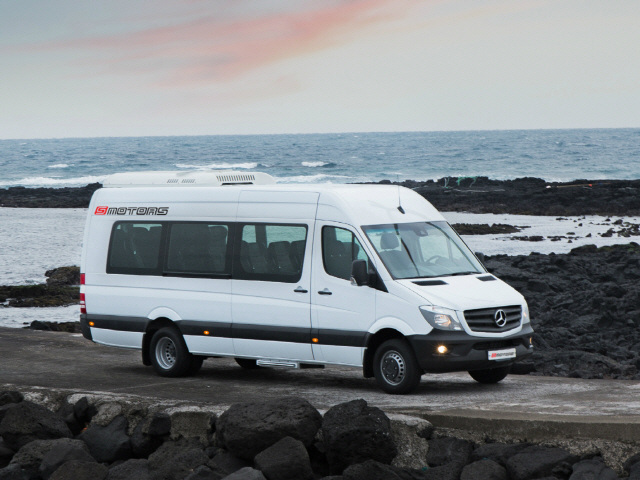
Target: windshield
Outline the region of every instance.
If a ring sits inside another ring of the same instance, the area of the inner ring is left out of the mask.
[[[363,230],[392,276],[397,279],[434,277],[481,273],[485,272],[483,267],[449,224],[443,220],[433,222],[426,222],[364,226]]]

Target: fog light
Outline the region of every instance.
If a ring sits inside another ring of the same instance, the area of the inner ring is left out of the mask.
[[[448,350],[446,346],[442,345],[441,345],[437,347],[437,349],[438,353],[443,354],[445,354]]]

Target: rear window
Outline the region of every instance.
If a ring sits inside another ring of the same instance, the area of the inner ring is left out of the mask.
[[[160,275],[162,271],[162,265],[160,256],[163,225],[159,223],[135,222],[118,222],[114,224],[111,237],[107,265],[107,273],[118,274]]]

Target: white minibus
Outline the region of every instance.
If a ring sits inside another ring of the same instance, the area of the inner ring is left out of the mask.
[[[81,268],[81,324],[84,337],[99,344],[142,350],[142,361],[162,376],[175,377],[197,373],[206,357],[233,357],[242,368],[274,367],[311,368],[331,364],[362,368],[365,377],[374,377],[382,389],[392,394],[413,392],[424,373],[467,371],[476,381],[495,384],[507,376],[513,363],[533,355],[532,331],[526,299],[508,285],[489,273],[438,211],[420,195],[408,189],[390,185],[279,185],[268,174],[206,171],[125,173],[110,176],[92,196],[84,235]]]

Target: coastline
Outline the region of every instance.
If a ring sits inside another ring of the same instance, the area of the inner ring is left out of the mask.
[[[399,185],[412,189],[426,198],[440,211],[505,214],[560,216],[595,215],[612,216],[640,216],[640,180],[577,180],[569,182],[547,182],[543,179],[527,177],[510,180],[494,180],[482,177],[448,177],[422,182],[407,180],[400,182],[385,180],[375,183]],[[45,208],[87,208],[92,194],[102,185],[94,183],[81,187],[45,188],[10,187],[0,190],[0,207]]]

